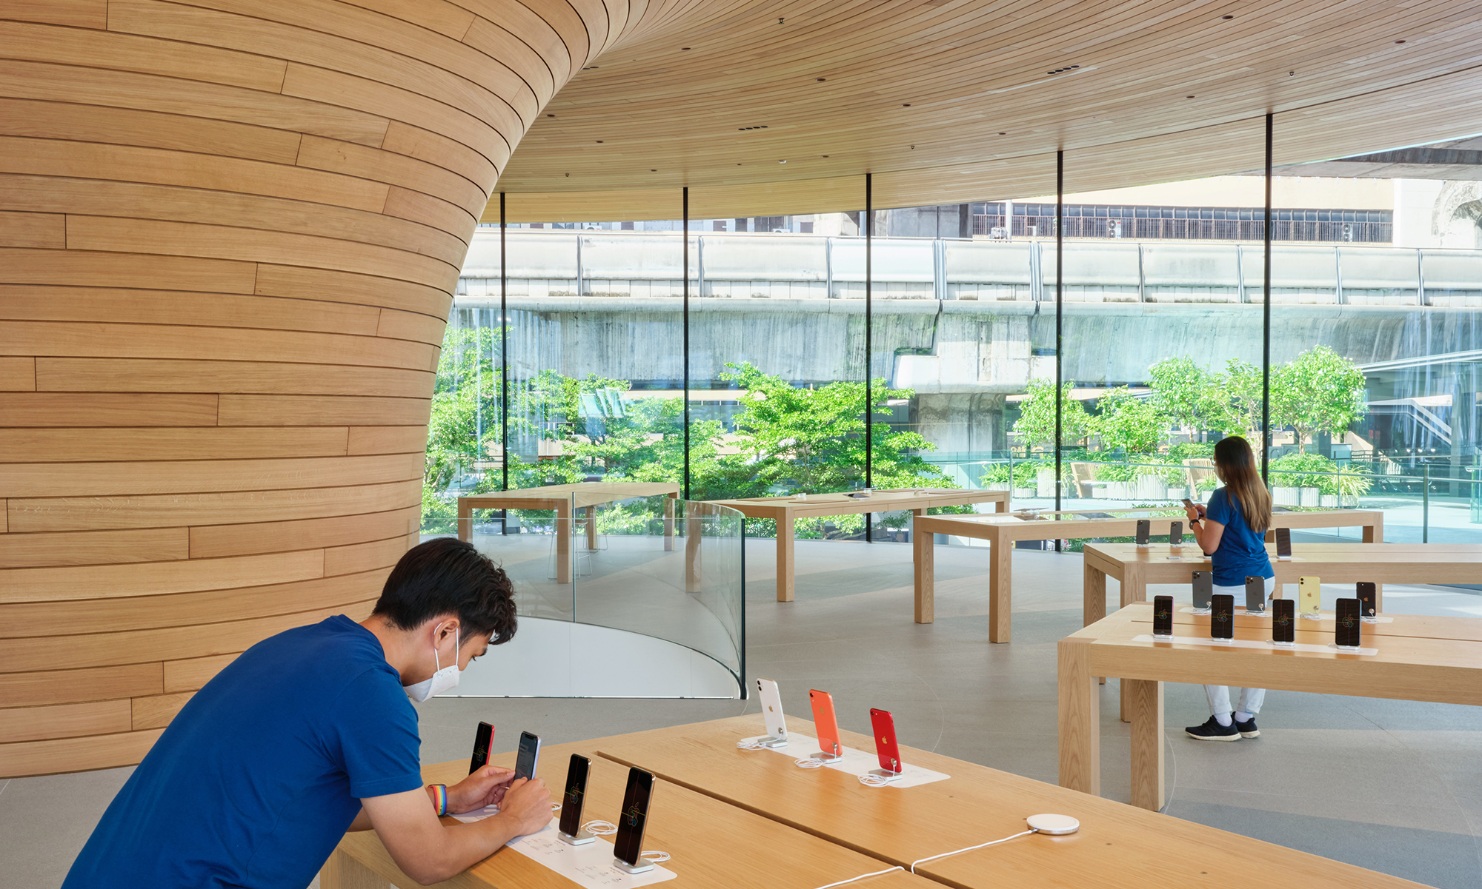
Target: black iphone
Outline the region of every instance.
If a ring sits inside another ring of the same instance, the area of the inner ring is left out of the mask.
[[[1356,598],[1337,599],[1336,611],[1335,644],[1341,648],[1358,648],[1361,644],[1361,631],[1360,600]]]
[[[560,833],[568,837],[576,837],[581,830],[582,820],[582,812],[590,762],[587,758],[578,754],[572,754],[569,765],[558,825]]]
[[[1171,637],[1173,633],[1173,597],[1166,595],[1155,596],[1153,610],[1154,616],[1153,635],[1161,637]]]
[[[1192,577],[1192,600],[1194,609],[1201,614],[1209,611],[1211,607],[1211,598],[1213,594],[1213,578],[1211,572],[1203,571],[1194,571]]]
[[[494,728],[490,723],[480,722],[478,726],[469,769],[470,774],[487,764],[490,749],[494,733]]]
[[[533,779],[536,775],[539,751],[541,742],[538,736],[527,731],[522,733],[519,744],[515,769],[515,778]]]
[[[1233,639],[1234,615],[1234,596],[1227,594],[1217,594],[1212,597],[1211,626],[1211,637],[1215,639],[1228,640]]]
[[[1145,546],[1149,545],[1150,539],[1150,520],[1146,519],[1138,519],[1136,526],[1136,535],[1135,540],[1137,546]]]
[[[1266,593],[1265,588],[1265,578],[1261,576],[1247,576],[1245,580],[1246,604],[1246,611],[1250,614],[1263,614],[1265,610]]]
[[[1288,560],[1292,557],[1291,538],[1291,532],[1289,528],[1279,527],[1274,530],[1277,549],[1278,560]]]
[[[1183,542],[1183,521],[1172,521],[1170,525],[1169,541],[1171,547],[1181,547]]]
[[[1361,615],[1364,619],[1371,620],[1377,617],[1377,601],[1376,586],[1374,582],[1356,582],[1356,596],[1360,603]]]
[[[1286,644],[1294,643],[1295,607],[1295,600],[1282,598],[1272,600],[1273,616],[1272,642]]]
[[[614,844],[615,859],[629,867],[640,867],[643,837],[646,824],[646,818],[652,796],[654,778],[652,773],[633,767],[629,773],[622,809],[619,816]]]

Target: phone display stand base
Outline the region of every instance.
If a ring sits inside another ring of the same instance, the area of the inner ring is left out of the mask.
[[[632,864],[617,858],[613,858],[613,866],[617,869],[627,874],[634,875],[647,873],[652,871],[657,867],[654,863],[641,858],[638,864]]]
[[[765,735],[743,739],[738,745],[755,749],[779,749],[788,746],[790,738],[786,736]]]
[[[838,752],[831,753],[820,751],[810,755],[809,759],[825,765],[836,763],[843,760],[843,755]]]
[[[1153,640],[1159,642],[1171,642],[1176,637],[1171,633],[1160,633],[1154,632],[1152,635]]]
[[[1202,645],[1269,650],[1279,647],[1282,651],[1295,651],[1317,653],[1331,653],[1335,652],[1370,656],[1379,654],[1378,648],[1363,647],[1357,648],[1340,648],[1331,643],[1318,644],[1306,643],[1277,644],[1268,640],[1230,639],[1218,639],[1200,636],[1177,636],[1172,639],[1159,638],[1147,633],[1133,637],[1130,641],[1137,643],[1157,643],[1166,644],[1170,642],[1182,645]]]
[[[900,780],[903,774],[903,771],[891,771],[880,768],[876,768],[868,771],[866,775],[885,783],[892,783]]]
[[[678,874],[661,865],[644,861],[647,866],[640,872],[624,872],[615,867],[616,859],[612,842],[597,836],[593,841],[574,846],[560,836],[558,820],[553,818],[546,827],[537,832],[511,840],[506,846],[583,889],[634,889],[675,879]],[[459,816],[459,820],[479,820]]]
[[[572,846],[577,846],[589,844],[596,840],[596,835],[587,830],[581,829],[574,835],[567,834],[563,832],[558,831],[556,837],[559,841]]]
[[[823,764],[818,769],[798,769],[790,766],[788,770],[805,774],[823,771],[838,771],[861,778],[879,767],[879,760],[874,750],[866,750],[844,747],[838,761]],[[899,789],[906,789],[949,779],[950,775],[908,763],[902,765],[897,780],[888,782],[888,786]],[[789,740],[802,749],[818,750],[818,743],[816,738],[796,732],[789,732]],[[796,762],[797,758],[784,749],[760,748],[788,757],[788,763]]]

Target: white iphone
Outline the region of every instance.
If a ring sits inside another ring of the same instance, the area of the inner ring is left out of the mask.
[[[773,747],[785,746],[787,742],[787,733],[778,684],[774,680],[758,678],[757,683],[760,703],[768,736],[760,741],[764,746]]]

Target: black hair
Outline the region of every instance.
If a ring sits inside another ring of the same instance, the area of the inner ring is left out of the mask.
[[[399,629],[410,630],[439,615],[456,613],[462,624],[462,638],[488,634],[492,644],[502,644],[514,636],[517,624],[513,587],[505,572],[471,544],[452,537],[439,537],[422,543],[405,553],[390,573],[373,611]]]

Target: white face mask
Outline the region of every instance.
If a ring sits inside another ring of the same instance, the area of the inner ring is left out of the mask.
[[[460,645],[459,632],[455,628],[455,649],[452,663],[446,668],[441,667],[436,645],[434,643],[434,652],[436,669],[433,675],[427,679],[409,686],[404,686],[404,691],[413,702],[422,703],[432,696],[454,689],[459,683],[461,671],[458,665],[458,654]]]

